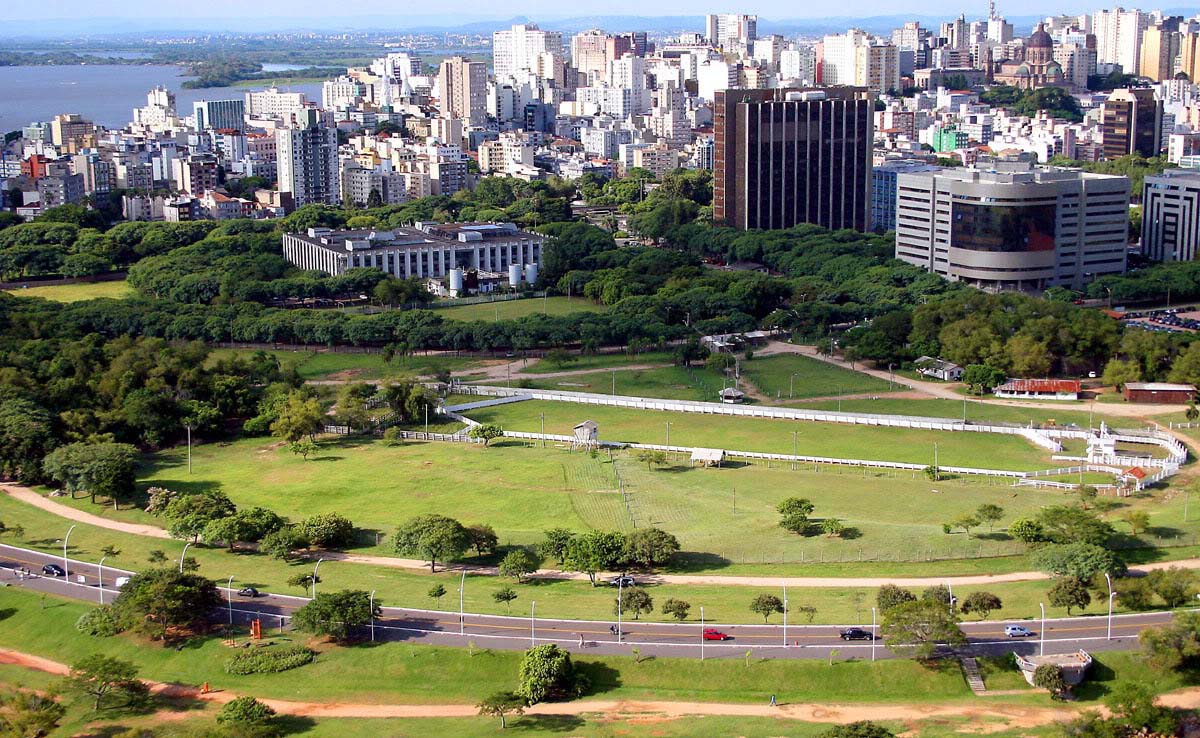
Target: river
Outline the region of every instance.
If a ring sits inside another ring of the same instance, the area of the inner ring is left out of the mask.
[[[163,85],[176,92],[177,107],[181,115],[190,115],[192,103],[197,100],[241,98],[246,91],[257,88],[239,87],[196,89],[181,89],[181,84],[188,79],[180,74],[182,68],[166,65],[73,65],[69,66],[28,66],[0,67],[0,132],[15,130],[35,121],[49,121],[58,113],[79,113],[85,118],[109,127],[120,128],[131,120],[133,108],[145,105],[147,92],[155,86]],[[321,86],[317,84],[299,84],[280,88],[307,93],[310,100],[320,103]]]

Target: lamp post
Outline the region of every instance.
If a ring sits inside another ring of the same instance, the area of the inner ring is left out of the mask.
[[[69,580],[69,561],[67,553],[68,549],[68,542],[70,534],[77,527],[73,523],[69,528],[63,540],[63,553],[64,575],[64,579]]]
[[[371,642],[375,642],[375,626],[374,603],[375,590],[371,590],[369,597],[370,631],[370,636]]]
[[[788,646],[787,629],[788,601],[786,585],[785,583],[783,586],[783,644],[785,648]]]
[[[179,564],[179,572],[183,574],[184,568],[184,564],[186,553],[192,542],[187,542],[184,547],[181,553]]]
[[[320,565],[324,560],[323,558],[319,558],[314,567],[312,578],[312,597],[314,601],[317,593],[317,586],[318,578],[317,573]]]
[[[703,661],[705,657],[705,640],[704,636],[705,626],[705,619],[704,608],[702,605],[700,608],[702,630],[701,631],[701,661]]]
[[[623,593],[623,586],[624,574],[618,580],[617,614],[618,618],[617,634],[619,642],[623,640],[623,632],[622,605],[623,601],[622,597]]]
[[[798,457],[798,432],[794,431],[793,434],[793,456]],[[798,458],[792,460],[792,470],[796,470],[796,465]]]
[[[1038,603],[1041,611],[1041,626],[1039,630],[1039,656],[1044,655],[1045,629],[1045,612],[1044,603]]]
[[[536,610],[536,600],[531,601],[530,640],[530,647],[533,648],[536,646],[536,620],[535,616]]]
[[[1112,586],[1111,576],[1107,571],[1105,575],[1108,591],[1108,604],[1107,627],[1107,631],[1106,640],[1112,641],[1112,626],[1113,600],[1116,594]]]
[[[791,373],[789,381],[789,399],[794,399],[794,380],[796,376],[796,373]]]
[[[670,429],[671,423],[669,422],[665,422],[666,430],[666,445],[669,452],[670,449]]]
[[[227,586],[227,598],[228,620],[228,624],[232,626],[232,582],[235,576],[231,575],[228,579]]]
[[[107,557],[103,556],[98,564],[99,574],[100,603],[102,607],[104,604],[104,595],[103,572],[103,566],[104,562]]]
[[[464,604],[465,578],[466,570],[464,567],[461,576],[459,591],[460,595],[460,612],[459,616],[460,624],[460,635],[465,635],[465,619]]]
[[[871,607],[872,615],[872,627],[871,650],[871,659],[873,663],[876,658],[875,652],[877,635],[876,616],[876,607]]]
[[[954,611],[954,607],[955,599],[953,593],[952,584],[949,582],[947,582],[949,609],[950,614],[952,615]]]

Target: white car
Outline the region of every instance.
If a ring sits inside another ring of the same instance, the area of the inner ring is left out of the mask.
[[[1015,625],[1007,625],[1004,630],[1006,636],[1010,638],[1017,638],[1030,637],[1034,635],[1033,631],[1023,626]]]

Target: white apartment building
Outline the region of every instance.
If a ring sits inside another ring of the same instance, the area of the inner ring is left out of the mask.
[[[339,183],[337,129],[320,124],[316,111],[309,110],[302,123],[294,126],[277,128],[275,134],[279,192],[291,195],[295,207],[316,203],[339,205],[342,195]]]
[[[251,117],[281,119],[286,119],[303,111],[308,103],[306,94],[298,92],[282,92],[275,86],[262,91],[253,91],[245,93],[245,113]]]
[[[727,14],[708,14],[706,18],[706,25],[705,38],[711,46],[728,51],[746,50],[757,37],[757,15]]]
[[[1152,15],[1136,9],[1127,10],[1118,7],[1111,10],[1099,10],[1093,16],[1092,27],[1096,39],[1097,61],[1103,64],[1119,64],[1125,73],[1136,74],[1138,70],[1141,51],[1142,36],[1153,21]]]
[[[882,93],[899,88],[899,60],[898,49],[890,43],[880,40],[859,29],[852,29],[844,34],[825,36],[823,40],[822,74],[821,85],[844,85],[865,87],[877,93]]]
[[[572,36],[571,47],[571,63],[579,73],[587,76],[588,84],[592,83],[593,77],[602,76],[606,71],[608,59],[607,48],[609,37],[607,33],[599,29],[592,29]]]
[[[456,56],[443,60],[439,66],[438,81],[439,109],[445,114],[465,121],[472,126],[478,126],[486,123],[488,82],[487,66],[482,62],[474,62],[460,56]]]
[[[517,76],[520,72],[537,70],[540,64],[543,68],[547,65],[544,59],[539,62],[539,55],[548,54],[562,62],[563,54],[563,41],[561,32],[540,30],[535,24],[520,24],[512,26],[509,30],[493,32],[493,68],[496,79],[501,80]]]
[[[816,81],[816,48],[810,45],[802,44],[780,51],[779,74],[781,79],[790,80],[798,80],[801,86],[813,85]]]

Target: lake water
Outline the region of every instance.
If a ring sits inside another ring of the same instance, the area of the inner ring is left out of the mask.
[[[181,115],[188,115],[195,100],[241,98],[246,91],[256,88],[240,87],[197,89],[181,89],[181,84],[189,78],[180,75],[181,67],[165,65],[74,65],[70,66],[30,66],[0,67],[0,132],[16,130],[36,121],[49,121],[58,113],[79,113],[86,119],[114,128],[122,127],[131,120],[133,108],[145,105],[147,91],[161,84],[176,92],[177,107]],[[280,87],[307,94],[310,100],[320,102],[321,86],[316,83]]]

